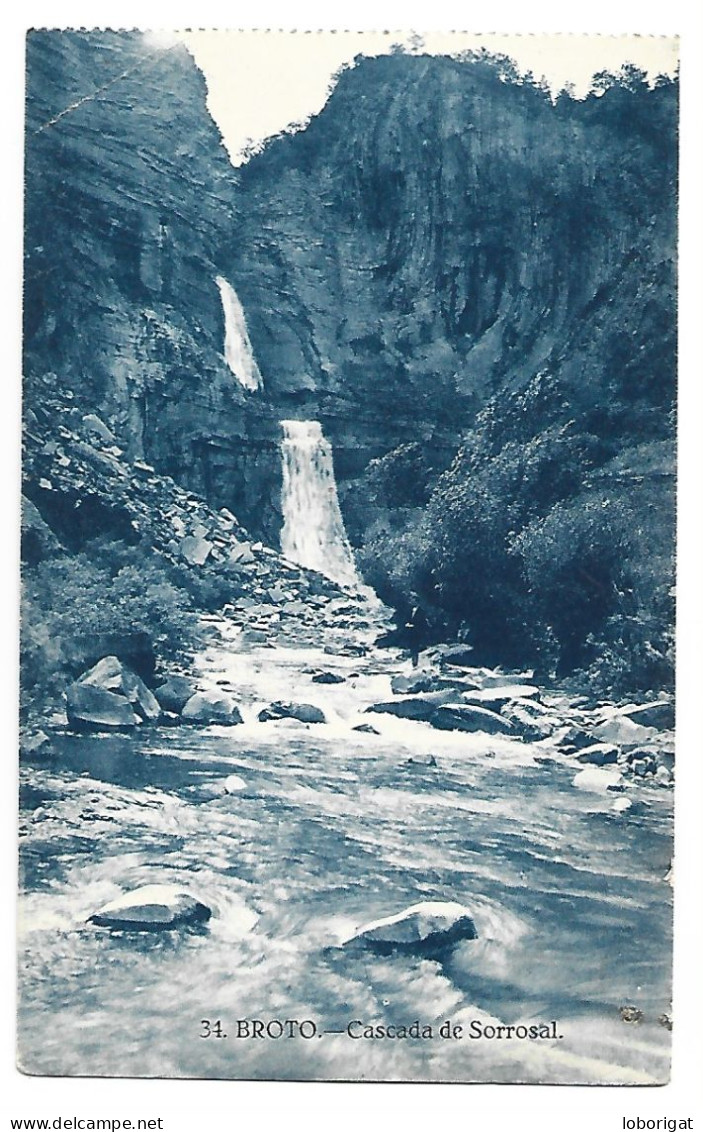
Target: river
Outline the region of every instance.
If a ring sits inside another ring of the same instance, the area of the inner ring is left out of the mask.
[[[212,621],[210,643],[199,660],[200,680],[234,690],[246,721],[235,727],[145,729],[136,735],[80,737],[55,729],[49,754],[37,754],[22,767],[19,1045],[21,1066],[31,1074],[68,1075],[654,1083],[668,1077],[670,1034],[659,1018],[670,1010],[671,890],[665,878],[671,855],[671,791],[644,784],[627,786],[634,804],[626,815],[613,811],[613,798],[573,789],[574,762],[551,747],[496,736],[435,731],[428,724],[363,712],[373,702],[389,699],[391,674],[410,671],[402,653],[372,646],[383,618],[375,605],[339,599],[330,609],[298,619],[269,614],[267,643],[250,640],[242,619]],[[460,943],[443,963],[421,958],[353,953],[340,945],[360,925],[422,900],[455,900],[471,908],[479,939]],[[151,882],[177,882],[213,908],[211,921],[198,929],[142,934],[114,932],[86,923],[89,914],[124,891]],[[237,1024],[250,1019],[312,1020],[321,1037],[238,1038]],[[328,723],[257,722],[258,707],[278,698],[318,704]],[[555,1021],[560,1037],[538,1040],[471,1038],[471,1026]],[[352,1038],[345,1032],[349,1021],[397,1026],[417,1021],[432,1028],[432,1038]],[[314,684],[312,674],[321,670],[342,675],[343,684]],[[445,1022],[463,1027],[461,1038],[438,1037]],[[637,1022],[624,1022],[620,1010],[629,1004],[643,1015]],[[368,647],[365,656],[343,655],[349,641]],[[205,1019],[228,1037],[202,1037]],[[370,719],[379,735],[352,730]],[[243,780],[228,794],[224,781],[233,774]]]

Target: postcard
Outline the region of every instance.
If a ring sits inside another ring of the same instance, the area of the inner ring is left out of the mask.
[[[499,36],[441,33],[50,30],[28,32],[26,73],[18,1066],[35,1076],[656,1085],[670,1080],[673,863],[675,476],[678,96],[677,39],[651,36]]]

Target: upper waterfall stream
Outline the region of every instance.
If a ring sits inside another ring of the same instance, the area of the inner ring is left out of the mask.
[[[360,582],[338,502],[331,446],[324,437],[319,422],[311,421],[286,420],[281,422],[284,432],[282,447],[283,473],[282,506],[284,523],[281,534],[281,551],[286,558],[321,573],[344,586],[358,586]]]

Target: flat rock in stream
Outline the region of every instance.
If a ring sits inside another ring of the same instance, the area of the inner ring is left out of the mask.
[[[315,705],[303,703],[291,703],[278,701],[273,703],[259,712],[258,719],[262,722],[291,718],[306,723],[325,723],[326,719],[322,710]]]
[[[409,907],[394,915],[365,924],[349,939],[345,941],[344,946],[357,945],[382,955],[409,954],[438,959],[459,941],[477,939],[477,932],[470,911],[457,902],[425,901]]]
[[[243,722],[242,716],[232,698],[224,693],[217,691],[207,691],[193,694],[182,708],[181,718],[186,722],[203,725],[217,724],[224,725],[235,725]]]
[[[469,703],[476,703],[482,706],[499,710],[503,704],[520,699],[533,699],[538,701],[540,697],[539,689],[531,685],[516,684],[465,691],[461,697]]]
[[[394,694],[416,694],[431,691],[435,685],[435,679],[431,674],[425,673],[417,673],[408,675],[399,674],[392,677],[391,682],[391,687]]]
[[[99,926],[122,930],[151,931],[168,930],[176,927],[206,922],[211,916],[211,909],[191,895],[174,885],[150,884],[129,892],[105,905],[90,917],[89,921]]]

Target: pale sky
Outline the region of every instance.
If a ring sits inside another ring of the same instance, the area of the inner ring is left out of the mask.
[[[394,44],[410,39],[399,32],[311,32],[222,30],[179,32],[175,35],[189,47],[208,84],[208,106],[220,129],[234,164],[241,164],[243,148],[251,138],[255,143],[319,112],[324,105],[332,75],[342,63],[349,62],[358,54],[375,55],[388,53]],[[503,35],[425,32],[422,53],[455,54],[468,48],[484,48],[513,57],[521,71],[531,70],[537,78],[544,76],[554,93],[571,81],[578,97],[587,93],[593,73],[603,70],[617,71],[624,62],[632,62],[653,78],[660,73],[673,75],[678,61],[678,38],[662,36],[552,35]]]

